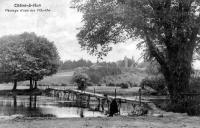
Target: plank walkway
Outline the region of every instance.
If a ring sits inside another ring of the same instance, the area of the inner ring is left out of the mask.
[[[115,98],[115,96],[111,96],[107,95],[107,96],[103,94],[88,92],[79,90],[71,89],[58,89],[48,88],[51,90],[60,91],[66,93],[71,93],[83,95],[87,96],[94,97],[101,99],[107,99],[111,100],[116,99],[118,101],[122,102],[137,103],[149,103],[152,101],[142,99],[140,98],[128,98],[120,96],[116,96]]]

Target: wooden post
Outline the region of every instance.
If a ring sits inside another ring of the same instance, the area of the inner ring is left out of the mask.
[[[90,101],[90,95],[88,95],[87,106],[89,109]]]
[[[102,105],[101,103],[102,111],[104,111],[104,109],[105,99],[102,99]]]
[[[110,104],[109,99],[107,99],[108,111],[109,114],[110,112]]]
[[[120,98],[118,106],[119,114],[120,115],[121,102],[121,100]]]
[[[139,104],[141,107],[141,89],[139,89]]]
[[[36,101],[37,103],[37,96],[35,94],[34,99],[34,109],[36,109],[37,105]]]
[[[55,91],[54,90],[50,91],[52,92],[53,97],[55,97]]]
[[[116,87],[115,90],[115,100],[116,98],[116,94],[117,96],[116,91]]]
[[[94,89],[94,96],[95,94],[95,87]]]
[[[102,99],[98,98],[98,107],[97,108],[99,112],[100,110],[101,100]]]

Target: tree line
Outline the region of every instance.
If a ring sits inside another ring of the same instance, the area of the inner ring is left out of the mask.
[[[62,70],[69,70],[74,69],[78,67],[90,67],[90,66],[94,64],[91,62],[92,61],[82,59],[78,59],[80,60],[75,61],[77,60],[71,61],[73,60],[67,60],[63,62],[62,61],[59,69]]]
[[[59,70],[69,70],[74,69],[80,67],[89,67],[95,64],[96,64],[106,67],[112,67],[117,68],[115,67],[124,68],[126,64],[125,65],[125,61],[127,61],[127,66],[130,67],[134,67],[138,64],[137,63],[135,60],[128,58],[121,60],[119,60],[115,62],[99,62],[95,63],[89,60],[85,60],[82,58],[83,59],[75,60],[67,60],[63,62],[60,62],[60,65]]]

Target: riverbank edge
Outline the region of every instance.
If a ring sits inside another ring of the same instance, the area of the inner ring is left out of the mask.
[[[200,124],[200,118],[198,117],[190,117],[186,115],[172,113],[163,117],[145,116],[124,116],[104,117],[97,117],[77,118],[26,118],[17,118],[10,120],[1,120],[0,118],[0,128],[8,127],[11,128],[27,128],[25,127],[34,128],[64,128],[64,127],[71,128],[120,128],[124,127],[129,128],[133,127],[138,128],[184,128],[182,127],[189,128],[198,128]]]
[[[45,90],[36,88],[37,89],[31,89],[33,90],[27,89],[23,89],[9,90],[0,90],[0,96],[9,96],[24,95],[40,95],[44,94]]]

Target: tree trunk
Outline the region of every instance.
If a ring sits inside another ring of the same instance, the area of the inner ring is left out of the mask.
[[[14,80],[13,92],[14,91],[17,89],[17,80]]]
[[[32,109],[32,95],[30,95],[29,100],[29,108]]]
[[[34,89],[33,88],[33,81],[31,77],[30,79],[30,90]]]
[[[36,102],[37,104],[37,96],[35,94],[34,99],[34,108],[35,110],[37,106]]]
[[[35,81],[35,89],[37,89],[37,81]]]
[[[187,93],[189,91],[189,87],[190,73],[189,73],[191,70],[187,68],[182,68],[185,69],[184,72],[178,71],[177,69],[173,69],[177,71],[170,71],[170,76],[165,76],[168,87],[168,89],[172,103],[176,103],[175,104],[181,101],[182,99],[183,101],[183,96],[182,98],[183,93]]]
[[[174,49],[173,48],[170,52],[169,50],[168,57],[167,65],[165,68],[167,67],[166,71],[163,67],[164,70],[163,73],[166,80],[168,86],[168,90],[170,95],[171,102],[175,104],[180,103],[184,103],[184,98],[182,94],[188,92],[189,92],[189,85],[190,77],[192,69],[191,65],[192,61],[193,51],[193,47],[187,47],[184,43],[181,45],[180,45]]]

